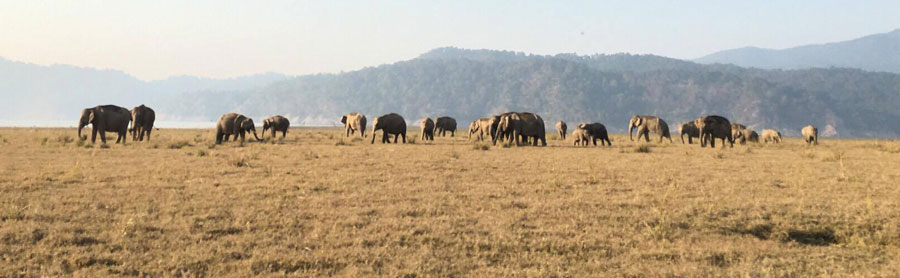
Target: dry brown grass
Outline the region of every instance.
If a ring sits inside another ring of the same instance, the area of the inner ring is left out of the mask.
[[[787,139],[785,144],[736,146],[732,149],[700,149],[698,145],[649,143],[648,153],[622,135],[613,135],[614,147],[574,148],[569,141],[548,140],[548,148],[488,146],[465,141],[465,137],[436,137],[434,143],[370,145],[368,141],[341,137],[337,129],[292,129],[287,139],[278,142],[213,145],[213,130],[163,130],[155,132],[151,143],[108,144],[108,148],[78,142],[73,129],[0,129],[0,277],[77,276],[290,277],[499,277],[694,276],[768,277],[851,276],[890,277],[900,275],[900,143],[892,141],[822,139],[816,148],[808,148],[797,139]]]

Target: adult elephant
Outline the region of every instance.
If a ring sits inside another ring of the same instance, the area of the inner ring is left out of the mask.
[[[276,115],[271,117],[264,120],[263,125],[263,129],[262,134],[263,132],[265,138],[267,130],[271,129],[271,133],[273,139],[277,137],[277,132],[282,132],[282,138],[286,138],[286,133],[290,127],[290,123],[288,119],[280,115]]]
[[[532,139],[532,145],[537,147],[539,139],[541,142],[541,146],[546,146],[546,133],[545,124],[542,118],[538,115],[533,113],[524,112],[522,113],[517,113],[520,120],[519,128],[514,135],[520,135],[526,142]]]
[[[217,122],[216,127],[216,144],[221,144],[223,140],[227,142],[233,134],[235,142],[239,136],[242,143],[245,141],[245,134],[252,132],[256,141],[262,141],[258,136],[255,129],[255,125],[252,119],[240,114],[234,113],[226,113],[221,116]]]
[[[699,130],[696,125],[694,121],[690,121],[684,123],[679,126],[679,130],[682,143],[686,143],[685,142],[684,138],[686,134],[688,138],[688,144],[692,144],[692,138],[696,137],[699,138],[700,136]]]
[[[391,113],[376,117],[373,121],[373,128],[372,133],[373,137],[371,143],[374,144],[376,131],[383,130],[382,143],[389,143],[389,135],[391,134],[395,135],[394,143],[397,143],[400,136],[405,144],[406,142],[407,125],[403,117],[395,113]]]
[[[567,124],[563,121],[558,121],[555,126],[558,132],[559,137],[560,135],[560,140],[565,140],[566,138],[567,128]]]
[[[434,133],[438,133],[437,134],[442,137],[446,135],[444,134],[449,131],[451,133],[451,137],[455,137],[455,132],[457,128],[457,121],[451,117],[444,116],[436,119],[434,123]]]
[[[764,143],[770,143],[768,142],[777,143],[781,143],[782,141],[782,136],[780,132],[776,130],[772,129],[763,129],[761,135],[762,139]]]
[[[733,149],[734,140],[732,136],[731,124],[729,120],[723,117],[714,115],[699,117],[695,122],[700,134],[700,141],[701,147],[705,147],[707,142],[709,143],[711,148],[715,148],[715,139],[722,139],[723,143],[723,149],[727,139]]]
[[[498,116],[498,120],[494,123],[492,123],[492,127],[493,133],[492,143],[496,144],[497,140],[511,142],[515,141],[518,142],[519,138],[512,136],[516,135],[515,131],[519,129],[520,120],[518,113],[514,112],[508,112],[502,114]]]
[[[664,138],[668,138],[672,143],[672,141],[667,123],[662,119],[656,116],[648,116],[634,115],[629,121],[629,135],[632,141],[634,140],[632,136],[634,129],[638,129],[638,140],[643,136],[647,142],[650,142],[649,133],[653,132],[659,135],[659,142],[661,143]]]
[[[132,119],[132,126],[131,130],[134,141],[143,141],[144,135],[146,134],[148,143],[150,140],[151,134],[155,120],[155,112],[156,111],[142,104],[141,105],[133,108],[130,112]]]
[[[802,128],[801,133],[805,142],[809,145],[817,145],[818,143],[818,130],[815,126],[811,125],[807,125],[806,127]]]
[[[492,115],[489,119],[485,126],[482,126],[484,132],[490,136],[492,141],[494,141],[497,135],[497,131],[500,120],[500,115]]]
[[[537,114],[526,112],[519,113],[513,112],[503,114],[497,128],[497,134],[494,139],[495,144],[497,138],[505,138],[511,142],[515,141],[517,146],[521,140],[526,142],[531,141],[533,146],[537,146],[539,140],[542,146],[546,146],[546,135],[545,124],[542,118]]]
[[[603,124],[599,123],[582,123],[577,126],[578,129],[583,129],[590,141],[595,146],[597,146],[596,142],[598,139],[601,141],[601,145],[606,145],[611,146],[611,142],[608,136],[608,133],[606,128]]]
[[[92,131],[91,142],[94,143],[99,132],[102,143],[106,143],[105,132],[114,132],[118,134],[116,143],[125,143],[129,125],[131,121],[132,116],[129,110],[115,105],[101,105],[95,107],[83,109],[80,118],[78,128],[78,138],[81,140],[86,140],[86,136],[82,137],[82,129],[89,124],[92,125]]]
[[[360,138],[365,138],[365,132],[367,121],[366,116],[360,113],[354,112],[343,115],[341,123],[345,124],[345,128],[346,136],[344,137],[349,137],[357,131],[360,131]]]
[[[429,140],[433,141],[434,139],[435,127],[435,122],[430,118],[425,117],[427,118],[423,119],[420,123],[421,129],[421,140],[425,141]]]

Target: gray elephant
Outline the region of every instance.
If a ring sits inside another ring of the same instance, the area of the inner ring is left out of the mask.
[[[430,118],[425,118],[420,122],[421,130],[421,140],[425,141],[429,140],[433,141],[434,139],[435,127],[435,122]]]
[[[659,135],[659,142],[661,143],[664,138],[668,138],[670,142],[673,142],[671,138],[669,128],[666,122],[662,119],[656,116],[648,116],[634,115],[629,121],[629,135],[632,141],[634,140],[632,133],[636,127],[638,131],[638,140],[643,136],[647,142],[650,142],[649,136],[649,132],[653,132]]]
[[[258,136],[255,127],[255,125],[252,119],[240,114],[234,113],[226,113],[221,116],[217,122],[216,127],[216,144],[221,144],[223,140],[227,142],[233,134],[235,142],[239,136],[242,143],[245,141],[245,134],[252,132],[256,141],[262,141]]]
[[[688,138],[687,144],[692,144],[692,138],[696,137],[699,138],[700,136],[699,130],[696,125],[694,121],[690,121],[684,123],[679,126],[679,130],[682,143],[686,143],[685,142],[684,138],[686,134]]]
[[[700,133],[700,143],[701,147],[706,147],[706,143],[708,142],[711,148],[715,148],[715,139],[722,139],[723,143],[723,149],[726,139],[733,149],[734,140],[732,136],[731,124],[729,120],[723,117],[714,115],[701,117],[694,121]]]
[[[497,135],[497,128],[499,124],[500,120],[500,115],[494,115],[490,117],[486,124],[488,124],[481,127],[484,129],[482,129],[485,134],[489,135],[492,141],[494,141]]]
[[[747,141],[753,143],[759,143],[760,139],[760,138],[759,134],[755,131],[751,129],[745,129],[744,133],[742,135],[743,138],[746,138]]]
[[[589,141],[589,137],[586,130],[578,127],[577,125],[576,128],[574,128],[572,133],[570,137],[573,139],[573,145],[576,146],[587,146]]]
[[[492,123],[492,143],[496,144],[497,141],[518,141],[518,138],[512,137],[514,130],[518,130],[519,121],[520,121],[518,113],[514,112],[506,112],[498,116],[496,121]]]
[[[372,133],[373,137],[371,143],[374,144],[376,132],[381,129],[383,133],[382,138],[382,143],[389,143],[389,135],[395,134],[394,143],[397,143],[399,138],[402,136],[403,143],[406,143],[407,125],[403,117],[395,113],[391,113],[376,117],[373,121],[373,128]]]
[[[279,115],[277,115],[272,117],[265,119],[263,123],[263,129],[262,133],[266,136],[267,130],[271,129],[271,133],[273,139],[277,137],[277,132],[282,132],[282,138],[286,138],[286,133],[290,127],[290,123],[288,119]]]
[[[801,133],[803,138],[805,142],[806,143],[810,145],[817,145],[818,143],[818,130],[815,126],[811,125],[807,125],[806,127],[802,128]]]
[[[132,126],[131,130],[134,141],[143,141],[145,133],[146,134],[148,143],[150,141],[151,133],[152,132],[155,120],[155,112],[156,111],[142,104],[139,106],[135,107],[130,111],[132,119]]]
[[[563,121],[558,121],[555,126],[558,132],[558,134],[560,138],[560,140],[565,140],[566,138],[567,128],[567,124]]]
[[[494,139],[495,144],[497,138],[505,138],[510,142],[515,141],[518,146],[520,140],[527,143],[530,139],[533,146],[537,146],[539,140],[542,146],[546,146],[546,135],[545,124],[542,118],[538,115],[533,113],[525,112],[520,113],[510,112],[501,116],[497,129],[497,134]]]
[[[345,128],[346,136],[344,137],[349,137],[357,131],[360,131],[360,138],[365,138],[365,132],[367,121],[366,116],[360,113],[354,112],[343,115],[340,123],[345,124]]]
[[[114,132],[118,134],[116,142],[125,144],[129,126],[132,118],[130,111],[122,107],[111,105],[101,105],[95,107],[83,109],[80,118],[78,126],[78,138],[81,140],[86,140],[86,136],[82,137],[82,129],[89,124],[92,125],[92,131],[91,142],[94,143],[99,132],[102,143],[106,143],[105,132]]]
[[[446,135],[444,134],[449,131],[451,133],[451,137],[455,137],[455,132],[457,128],[457,121],[453,118],[445,116],[437,118],[434,124],[434,133],[435,133],[442,137]]]
[[[776,130],[770,129],[764,129],[761,134],[763,142],[766,143],[772,142],[773,143],[781,143],[782,141],[782,136],[780,132]]]
[[[601,141],[601,145],[606,145],[611,146],[611,142],[608,136],[607,130],[603,124],[599,123],[581,123],[576,127],[583,130],[590,141],[595,146],[597,146],[596,142],[598,139]]]

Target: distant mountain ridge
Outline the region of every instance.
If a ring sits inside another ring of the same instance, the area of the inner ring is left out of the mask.
[[[757,129],[776,128],[788,135],[797,135],[801,126],[814,123],[827,136],[896,138],[900,129],[900,94],[900,74],[876,73],[853,69],[768,70],[750,69],[727,65],[703,65],[659,56],[622,54],[582,56],[571,54],[549,55],[529,55],[505,51],[475,50],[440,48],[411,60],[344,73],[300,76],[252,90],[210,93],[191,93],[182,98],[196,100],[174,108],[178,114],[195,113],[210,120],[230,109],[256,117],[265,117],[276,114],[289,115],[297,125],[337,125],[341,114],[353,111],[362,112],[372,117],[391,112],[400,113],[412,124],[422,118],[449,115],[463,122],[506,111],[527,111],[539,113],[549,124],[558,120],[570,122],[601,121],[613,132],[624,132],[628,117],[635,114],[653,114],[662,116],[674,131],[679,123],[707,114],[718,114]]]
[[[732,64],[743,67],[751,67],[765,69],[795,69],[839,67],[844,68],[856,68],[871,71],[878,71],[900,73],[900,29],[885,33],[871,35],[847,41],[822,44],[801,46],[780,50],[748,47],[721,51],[693,60],[698,63],[707,64],[719,63],[724,64]]]
[[[757,129],[777,128],[787,135],[797,135],[802,125],[815,124],[825,136],[900,138],[900,75],[844,68],[822,68],[798,70],[766,70],[718,64],[707,65],[652,55],[615,54],[582,56],[573,54],[535,55],[506,51],[460,49],[451,47],[435,49],[414,59],[336,74],[321,74],[287,77],[278,74],[225,80],[208,80],[184,77],[155,82],[143,82],[120,72],[110,71],[57,69],[39,66],[0,62],[0,95],[12,102],[0,102],[0,118],[28,116],[17,111],[27,111],[49,119],[75,119],[80,108],[112,102],[127,107],[145,103],[169,120],[188,119],[213,121],[225,112],[238,112],[258,119],[278,114],[288,116],[294,125],[339,125],[340,114],[356,111],[373,117],[390,112],[400,113],[412,124],[424,117],[453,116],[465,127],[468,121],[506,111],[526,111],[539,113],[548,124],[562,119],[570,123],[601,121],[613,132],[624,132],[629,116],[636,114],[654,114],[665,118],[674,132],[679,124],[701,115],[716,114]]]

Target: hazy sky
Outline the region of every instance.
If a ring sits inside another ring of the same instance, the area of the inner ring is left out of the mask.
[[[576,53],[583,54],[628,52],[691,59],[720,50],[751,45],[770,48],[784,48],[804,44],[845,40],[900,28],[900,1],[399,1],[68,1],[0,0],[0,56],[8,59],[46,65],[55,63],[122,70],[144,80],[160,79],[175,75],[194,75],[210,77],[230,77],[271,71],[292,74],[347,71],[412,58],[431,49],[444,46],[512,50],[539,54]]]

